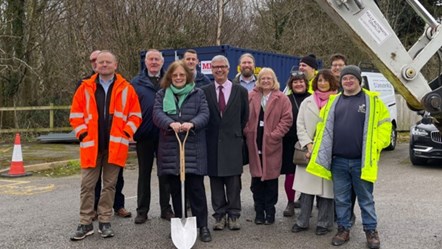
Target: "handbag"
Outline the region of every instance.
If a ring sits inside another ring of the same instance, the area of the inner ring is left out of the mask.
[[[309,159],[306,158],[306,153],[308,153],[308,149],[306,147],[302,148],[299,142],[300,141],[297,141],[294,147],[295,149],[293,159],[293,163],[296,165],[300,165],[305,166],[309,163]]]

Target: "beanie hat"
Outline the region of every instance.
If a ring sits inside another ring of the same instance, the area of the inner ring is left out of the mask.
[[[300,62],[304,63],[308,65],[316,70],[318,69],[318,65],[316,60],[316,56],[314,54],[310,54],[302,58]]]
[[[343,68],[340,74],[340,83],[342,83],[342,78],[345,74],[346,75],[350,74],[354,76],[359,80],[359,84],[363,83],[362,82],[361,70],[358,66],[352,65],[348,65]]]

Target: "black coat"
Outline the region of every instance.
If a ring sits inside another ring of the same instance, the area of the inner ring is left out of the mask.
[[[138,96],[139,101],[142,112],[142,122],[134,136],[134,141],[143,141],[149,139],[156,139],[158,136],[158,128],[153,124],[152,117],[152,113],[156,94],[158,90],[154,85],[148,76],[146,67],[141,73],[134,78],[131,82]],[[161,75],[163,75],[163,71],[161,71]]]
[[[177,139],[174,132],[169,125],[173,122],[180,122],[178,123],[190,122],[194,124],[194,128],[189,131],[189,135],[185,144],[185,161],[186,173],[201,175],[207,175],[207,166],[206,135],[205,131],[209,118],[209,111],[204,92],[200,89],[194,88],[185,99],[180,109],[177,108],[177,114],[168,114],[163,111],[163,102],[165,91],[161,90],[156,94],[155,103],[153,110],[153,121],[156,126],[160,128],[159,145],[157,155],[158,175],[179,175],[180,160],[179,159],[179,148]],[[181,141],[183,141],[185,134],[180,132]]]
[[[291,174],[295,173],[296,166],[293,164],[294,146],[297,141],[298,141],[296,125],[299,108],[303,100],[311,94],[306,93],[304,94],[292,94],[288,95],[289,98],[292,105],[293,122],[291,127],[287,134],[283,137],[283,157],[281,170],[281,174]]]
[[[209,78],[205,75],[202,73],[197,71],[197,73],[194,81],[195,83],[195,87],[201,88],[202,87],[206,85],[212,84]]]
[[[205,92],[210,112],[210,116],[209,123],[207,127],[208,176],[232,176],[242,174],[243,170],[242,148],[243,144],[243,130],[247,122],[249,114],[248,99],[248,93],[245,88],[237,84],[232,84],[232,90],[222,117],[221,117],[218,106],[217,96],[215,88],[215,84],[210,84],[202,88]]]

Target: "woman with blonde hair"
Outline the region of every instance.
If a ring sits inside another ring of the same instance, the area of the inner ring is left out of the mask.
[[[251,186],[256,214],[255,223],[269,225],[274,223],[275,219],[275,208],[278,198],[278,176],[279,178],[282,162],[282,140],[284,136],[288,131],[292,123],[292,109],[291,104],[287,96],[279,90],[279,83],[275,74],[271,68],[263,68],[259,73],[255,88],[249,94],[249,119],[244,129],[244,133],[248,147],[249,161],[249,167],[252,178]]]

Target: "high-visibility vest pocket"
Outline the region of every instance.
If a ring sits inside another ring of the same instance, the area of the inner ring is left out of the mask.
[[[95,140],[88,134],[83,140],[80,144],[80,152],[81,164],[82,168],[84,168],[95,167],[96,165],[97,145]]]

